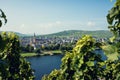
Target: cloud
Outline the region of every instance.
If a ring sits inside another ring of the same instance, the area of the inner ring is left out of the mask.
[[[23,24],[19,27],[24,28],[25,26],[25,24]]]
[[[2,27],[1,30],[8,31],[12,31],[28,34],[33,34],[35,32],[37,34],[48,34],[57,32],[67,30],[100,30],[104,29],[105,23],[103,23],[99,21],[95,20],[97,21],[91,20],[93,21],[63,21],[55,20],[57,21],[49,22],[43,22],[34,24],[22,23],[16,25],[8,24],[6,25],[9,27]]]
[[[56,25],[57,23],[58,25],[62,23],[61,21],[56,21]]]
[[[34,30],[36,33],[41,34],[47,34],[51,33],[58,32],[61,26],[62,26],[62,22],[60,21],[56,21],[52,22],[49,22],[36,24],[34,25],[35,27],[36,28],[32,29],[32,32]]]
[[[88,23],[87,21],[87,26],[94,27],[96,25],[95,22],[89,21]]]

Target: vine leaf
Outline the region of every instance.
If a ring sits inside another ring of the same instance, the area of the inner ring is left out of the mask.
[[[110,38],[110,42],[115,42],[113,41],[117,38],[114,36]]]
[[[6,25],[7,21],[6,16],[4,13],[0,8],[1,15],[0,16],[0,28],[2,25],[2,20],[3,18]]]
[[[115,4],[115,6],[116,6],[120,5],[120,0],[117,0]]]
[[[94,61],[90,61],[86,62],[87,65],[90,66],[94,66]]]

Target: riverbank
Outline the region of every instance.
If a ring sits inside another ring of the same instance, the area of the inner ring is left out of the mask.
[[[21,56],[24,57],[29,57],[40,56],[51,55],[55,55],[62,54],[62,51],[58,50],[54,50],[56,51],[43,51],[43,52],[39,54],[35,53],[21,53]]]

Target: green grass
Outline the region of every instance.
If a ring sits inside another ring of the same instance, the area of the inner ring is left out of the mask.
[[[40,54],[41,56],[48,55],[54,55],[61,54],[63,53],[59,50],[56,50],[52,51],[44,51],[41,53]],[[38,56],[38,54],[34,53],[21,53],[21,56],[24,57],[29,57]]]
[[[21,53],[21,56],[24,57],[28,57],[37,56],[37,54],[35,53]]]
[[[61,54],[63,52],[59,50],[54,50],[52,51],[44,51],[43,54],[47,54],[45,53],[50,54]]]

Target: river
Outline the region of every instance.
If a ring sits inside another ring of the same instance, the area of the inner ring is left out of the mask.
[[[32,69],[36,70],[35,71],[35,76],[36,76],[35,80],[41,80],[42,76],[45,74],[49,74],[52,70],[56,69],[60,69],[60,67],[62,55],[51,55],[53,56],[48,55],[47,56],[33,57],[26,58],[28,62],[29,61],[31,64]]]
[[[49,74],[52,70],[56,69],[60,69],[61,61],[61,60],[63,56],[61,55],[54,55],[50,56],[52,55],[48,55],[46,56],[32,57],[26,58],[28,62],[29,61],[31,64],[32,69],[36,70],[35,71],[35,76],[36,76],[35,80],[41,80],[42,76],[46,74]],[[95,52],[96,54],[100,54],[102,57],[101,56],[102,60],[106,60],[108,58],[103,54],[105,53],[101,50],[96,50]]]

